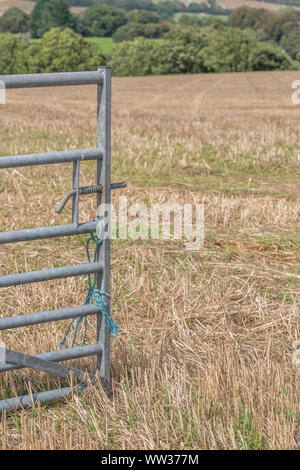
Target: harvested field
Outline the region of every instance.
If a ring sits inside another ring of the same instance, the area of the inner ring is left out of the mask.
[[[284,4],[285,3],[280,4],[261,1],[249,0],[219,0],[219,4],[225,8],[234,9],[242,6],[246,6],[252,8],[256,8],[260,9],[263,8],[263,9],[276,11],[288,8],[288,5]],[[295,6],[292,7],[295,9],[299,9],[299,7]]]
[[[291,82],[299,78],[298,72],[267,72],[260,73],[123,78],[113,79],[113,181],[127,180],[129,189],[113,193],[115,202],[120,194],[127,195],[130,203],[143,202],[148,206],[155,202],[203,202],[205,210],[205,241],[202,251],[186,251],[183,242],[166,240],[117,240],[112,245],[112,314],[121,329],[119,339],[112,339],[112,396],[107,398],[100,387],[91,387],[86,394],[60,403],[5,415],[0,421],[0,449],[295,449],[299,447],[299,390],[289,347],[299,337],[300,263],[300,144],[299,139],[300,107],[291,104]],[[94,86],[62,89],[10,90],[0,115],[0,156],[95,146],[96,95]],[[0,170],[0,227],[2,231],[70,222],[70,203],[61,215],[55,214],[55,207],[70,186],[72,169],[69,165]],[[85,262],[85,236],[73,238],[0,246],[0,274]],[[86,291],[85,279],[73,279],[1,289],[0,303],[1,315],[8,316],[63,307],[83,303]],[[57,349],[69,324],[62,322],[6,331],[2,336],[7,347],[30,354]],[[29,369],[0,375],[0,395],[7,396],[55,387],[66,382]],[[80,206],[81,220],[93,220],[95,213],[94,197],[82,196]],[[95,167],[92,162],[82,165],[81,185],[95,184]],[[93,372],[95,359],[80,359],[73,363]],[[88,342],[94,342],[94,321],[89,319]]]
[[[0,13],[4,13],[7,10],[12,7],[17,7],[21,9],[28,14],[32,11],[36,3],[36,2],[28,0],[0,0]],[[70,10],[74,13],[78,13],[85,10],[87,8],[83,7],[71,7]]]
[[[34,7],[36,2],[24,0],[0,0],[0,12],[3,13],[8,9],[12,7],[17,7],[21,9],[27,13],[30,13]]]

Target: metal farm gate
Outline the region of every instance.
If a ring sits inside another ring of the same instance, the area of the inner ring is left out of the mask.
[[[0,81],[7,89],[75,85],[88,85],[93,84],[97,86],[97,110],[98,136],[96,148],[14,156],[0,157],[0,169],[73,162],[73,187],[63,199],[57,211],[61,211],[70,196],[72,199],[72,224],[5,232],[0,233],[0,244],[21,242],[66,236],[95,233],[98,221],[78,223],[79,207],[79,195],[95,193],[97,198],[97,217],[100,217],[99,210],[100,204],[104,204],[107,209],[106,216],[105,236],[98,250],[95,261],[84,264],[0,276],[0,288],[96,273],[96,288],[109,294],[110,288],[110,212],[109,207],[111,189],[125,187],[125,183],[111,184],[111,71],[109,67],[100,67],[97,71],[64,73],[0,76]],[[111,385],[110,376],[110,328],[105,317],[95,304],[90,304],[0,319],[0,330],[15,328],[67,319],[78,318],[89,315],[97,315],[97,328],[94,344],[48,352],[31,356],[4,348],[2,350],[4,359],[0,364],[0,372],[27,367],[67,378],[72,374],[81,382],[72,389],[77,393],[88,387],[83,381],[84,372],[58,363],[62,361],[93,355],[97,355],[97,366],[103,387],[108,391]],[[70,387],[62,388],[0,401],[0,411],[24,407],[32,403],[32,400],[43,403],[63,398],[73,393]],[[95,186],[79,187],[80,161],[96,160],[97,166]],[[108,315],[109,313],[109,300],[106,300]],[[95,376],[89,374],[93,381]]]

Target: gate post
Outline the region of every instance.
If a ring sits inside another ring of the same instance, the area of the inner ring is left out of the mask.
[[[110,294],[110,215],[111,191],[111,67],[99,67],[98,70],[102,76],[102,85],[97,85],[97,146],[103,150],[103,159],[97,161],[97,179],[96,183],[103,186],[102,201],[101,200],[101,193],[97,195],[97,218],[103,221],[103,242],[98,253],[97,261],[103,262],[103,272],[97,274],[97,288],[109,294]],[[100,312],[97,316],[97,342],[103,345],[103,353],[97,355],[97,369],[99,369],[101,381],[105,390],[109,392],[111,388],[110,355],[110,329],[103,315]],[[107,311],[110,315],[110,299],[107,297]]]

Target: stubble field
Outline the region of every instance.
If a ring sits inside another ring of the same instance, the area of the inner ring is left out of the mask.
[[[113,181],[127,180],[129,189],[121,191],[131,203],[142,202],[149,206],[155,202],[205,203],[205,243],[201,251],[186,251],[183,242],[166,240],[121,240],[112,242],[112,314],[121,329],[119,339],[112,339],[112,397],[107,397],[100,387],[90,387],[87,393],[64,402],[3,415],[0,421],[0,448],[5,449],[293,449],[299,448],[299,390],[289,347],[299,336],[300,262],[300,140],[300,107],[291,104],[291,82],[299,78],[297,72],[204,75],[113,79],[113,128],[112,165]],[[96,95],[94,87],[8,91],[7,103],[0,108],[0,156],[96,146]],[[55,207],[70,186],[72,171],[71,164],[0,171],[0,227],[2,231],[70,222],[71,209],[69,204],[61,215],[55,214]],[[85,262],[85,236],[0,246],[0,270],[3,274]],[[5,317],[84,303],[86,279],[76,278],[0,290],[0,313]],[[69,324],[64,321],[2,333],[6,347],[31,354],[57,349]],[[0,376],[1,397],[56,387],[64,381],[25,369]],[[81,196],[80,221],[92,221],[95,216],[94,196]],[[92,162],[82,164],[81,185],[95,184],[95,168]],[[73,361],[77,365],[94,372],[94,358]],[[88,342],[95,342],[95,323],[89,319]],[[113,194],[116,204],[120,191]]]
[[[219,0],[219,4],[225,8],[233,9],[245,6],[252,8],[271,10],[275,11],[287,9],[288,7],[286,4],[282,3],[283,4],[277,3],[271,3],[266,1],[246,0]],[[295,6],[292,7],[295,9],[299,9],[299,7]]]
[[[3,13],[10,8],[15,7],[22,9],[25,13],[30,14],[36,4],[36,2],[28,0],[0,0],[0,12]],[[86,9],[83,7],[72,7],[70,8],[73,13],[78,13]]]

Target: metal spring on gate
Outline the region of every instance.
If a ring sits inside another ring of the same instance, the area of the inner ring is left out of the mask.
[[[60,214],[68,201],[70,197],[77,194],[77,191],[79,195],[90,194],[101,193],[103,188],[102,185],[94,185],[92,186],[81,187],[77,189],[75,188],[74,188],[68,191],[62,199],[56,209],[56,213]]]

